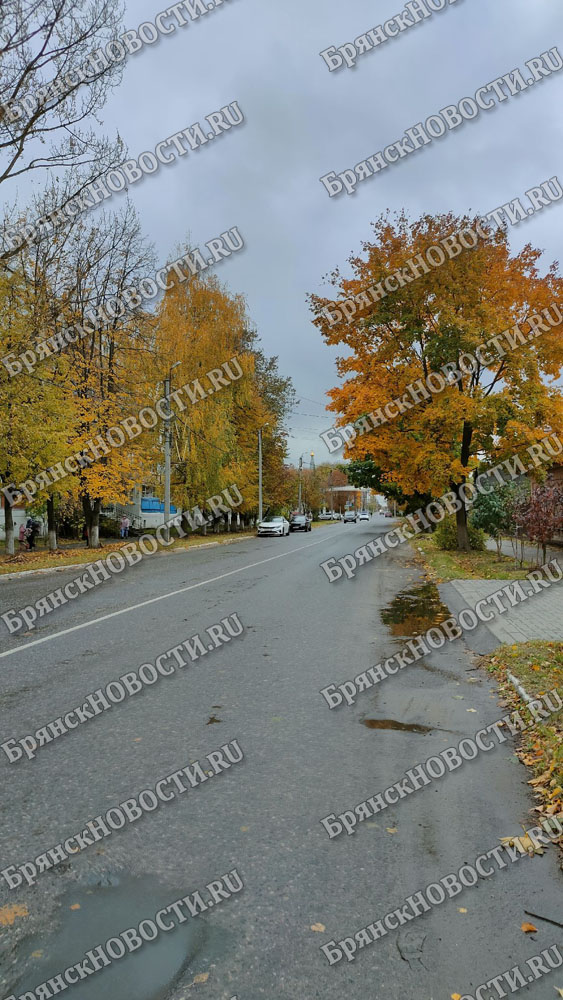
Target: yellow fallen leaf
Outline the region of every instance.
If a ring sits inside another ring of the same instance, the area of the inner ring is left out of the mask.
[[[209,973],[207,972],[208,973],[203,973],[196,975],[193,981],[194,984],[203,983],[207,982],[207,981],[209,977]]]
[[[476,710],[472,708],[466,710],[467,712],[476,713],[477,710]]]
[[[17,904],[7,905],[0,908],[0,926],[11,926],[14,924],[16,917],[25,917],[29,915],[28,906]]]
[[[42,957],[44,953],[43,950],[37,950],[33,952],[32,951],[31,957],[37,959]]]
[[[398,832],[398,828],[394,827],[396,828],[386,828],[387,832],[391,834],[394,834]]]
[[[532,933],[537,932],[537,928],[533,925],[531,923],[525,922],[521,925],[521,930],[525,933]]]
[[[316,923],[312,925],[311,926],[311,930],[315,932],[324,932],[326,929],[325,925],[321,923]]]
[[[464,914],[468,912],[466,908],[462,907],[460,907],[459,909],[458,907],[458,912]]]
[[[240,827],[241,832],[248,832],[250,828],[247,826],[244,826]]]
[[[558,992],[559,996],[562,997],[563,997],[563,989],[555,987],[555,991]]]
[[[451,1000],[462,1000],[461,995],[456,993],[452,994],[451,995]]]
[[[78,910],[81,908],[80,904],[79,904],[75,903],[77,904],[72,904],[70,907],[71,910]]]

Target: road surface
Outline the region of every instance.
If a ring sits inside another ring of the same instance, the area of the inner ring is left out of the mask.
[[[330,711],[319,689],[349,679],[398,650],[416,628],[427,628],[437,611],[424,602],[405,617],[400,594],[425,583],[406,544],[363,566],[354,579],[330,584],[319,565],[324,559],[350,552],[393,524],[375,516],[369,523],[323,525],[313,532],[151,557],[43,619],[29,636],[2,634],[0,666],[2,741],[28,734],[85,702],[87,695],[235,612],[245,628],[242,635],[38,750],[36,758],[12,764],[1,753],[3,867],[30,860],[86,827],[87,821],[230,741],[237,740],[245,760],[39,876],[36,884],[12,890],[1,880],[3,996],[16,995],[72,964],[103,940],[99,919],[116,932],[236,868],[245,888],[173,933],[153,964],[154,981],[134,984],[149,944],[124,962],[120,981],[104,970],[64,995],[115,998],[237,998],[439,1000],[465,994],[562,939],[560,927],[535,920],[538,934],[524,935],[525,909],[561,921],[561,884],[556,849],[509,866],[358,952],[354,961],[329,965],[320,945],[347,937],[401,905],[410,896],[531,825],[528,776],[509,741],[360,824],[355,833],[330,840],[320,821],[382,791],[415,765],[503,716],[494,685],[459,640],[359,696],[355,705]],[[1,611],[32,602],[77,575],[72,571],[3,582]],[[563,985],[563,970],[521,990],[521,995],[541,1000]]]

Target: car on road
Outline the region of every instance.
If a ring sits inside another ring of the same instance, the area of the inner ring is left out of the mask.
[[[296,514],[291,516],[289,524],[289,530],[291,532],[300,530],[305,531],[311,531],[311,523],[307,516],[303,514]]]
[[[278,536],[282,537],[288,535],[290,531],[290,525],[286,518],[282,516],[271,516],[260,521],[257,527],[257,536]]]
[[[356,510],[348,510],[344,512],[343,519],[344,523],[356,523],[357,519]]]
[[[370,521],[371,517],[370,513],[367,511],[360,511],[358,515],[358,520],[361,521]]]
[[[329,512],[322,512],[318,514],[318,520],[332,520],[332,516],[334,516]]]

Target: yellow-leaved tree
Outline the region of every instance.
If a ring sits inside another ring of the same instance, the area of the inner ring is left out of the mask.
[[[337,300],[311,296],[315,321],[327,343],[345,346],[347,354],[336,362],[344,382],[330,391],[330,408],[340,414],[338,423],[344,425],[380,411],[376,419],[358,424],[365,431],[349,442],[346,455],[354,459],[371,459],[384,473],[384,481],[409,493],[440,495],[453,489],[462,504],[457,514],[458,548],[469,548],[466,502],[459,489],[479,463],[502,461],[550,433],[563,430],[562,394],[556,383],[563,360],[563,315],[557,303],[562,301],[563,284],[554,264],[543,277],[539,269],[541,252],[529,245],[512,255],[505,230],[486,231],[453,257],[441,249],[440,240],[475,227],[479,220],[452,215],[424,216],[413,222],[402,213],[394,219],[383,215],[373,225],[374,238],[362,246],[362,253],[350,258],[352,277],[335,272],[332,279],[339,293]],[[356,311],[331,323],[324,309],[337,310],[339,300],[356,297]],[[439,247],[444,262],[434,267],[421,264],[429,247]],[[477,348],[508,330],[510,335],[485,353]],[[527,318],[546,309],[538,326]],[[402,277],[382,284],[400,268]],[[458,372],[447,379],[447,367]],[[409,261],[418,259],[418,266],[411,269]]]

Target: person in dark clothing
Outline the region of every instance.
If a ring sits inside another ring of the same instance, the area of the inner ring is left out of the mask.
[[[31,519],[28,519],[26,530],[26,536],[28,540],[29,549],[30,551],[35,550],[36,546],[35,544],[35,540],[39,531],[39,523]]]

